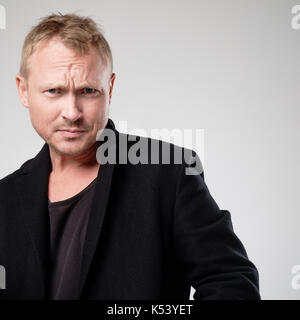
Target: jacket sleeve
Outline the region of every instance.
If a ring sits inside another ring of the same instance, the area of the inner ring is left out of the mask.
[[[212,197],[204,181],[204,176],[203,171],[198,170],[198,174],[189,174],[186,170],[192,166],[184,163],[181,167],[177,181],[174,220],[174,238],[175,250],[177,257],[182,264],[189,282],[191,286],[195,289],[194,299],[215,300],[250,299],[260,299],[259,290],[258,271],[252,262],[248,259],[246,251],[241,242],[234,232],[229,211],[220,209]],[[200,160],[196,154],[196,159]]]

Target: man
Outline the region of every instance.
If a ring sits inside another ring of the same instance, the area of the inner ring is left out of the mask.
[[[118,132],[109,117],[109,110],[115,78],[110,48],[97,26],[91,19],[73,15],[53,14],[43,19],[29,32],[24,43],[20,71],[16,78],[17,86],[22,103],[29,111],[33,127],[46,143],[36,157],[24,163],[21,168],[0,181],[0,263],[6,270],[6,290],[0,290],[0,299],[188,299],[191,285],[195,288],[194,299],[259,299],[258,274],[254,265],[249,260],[242,244],[233,231],[229,211],[220,210],[207,189],[199,160],[195,153],[179,147],[159,141],[159,152],[167,146],[170,152],[169,164],[164,165],[160,155],[155,164],[149,161],[154,152],[148,143],[155,141],[148,138],[131,137]],[[141,149],[147,160],[142,163],[114,163],[113,159],[120,159],[120,154],[133,148],[135,138],[146,147]],[[110,144],[107,139],[106,130],[112,131],[115,137]],[[175,154],[189,159],[194,161],[177,162]],[[196,172],[188,172],[194,168]]]

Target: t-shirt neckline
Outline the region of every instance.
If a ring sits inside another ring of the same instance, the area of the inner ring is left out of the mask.
[[[69,198],[63,200],[52,202],[48,199],[48,207],[54,207],[66,205],[74,201],[78,198],[79,198],[86,192],[96,183],[97,179],[97,176],[91,183],[78,193],[75,195]]]

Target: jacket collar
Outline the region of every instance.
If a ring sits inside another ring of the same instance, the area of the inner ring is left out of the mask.
[[[15,181],[15,185],[22,213],[31,238],[33,247],[38,263],[39,268],[35,272],[40,279],[40,287],[36,288],[42,297],[47,297],[47,293],[50,277],[50,222],[48,210],[48,179],[52,168],[48,144],[46,142],[34,159],[28,161],[20,168],[20,172]],[[81,275],[80,280],[80,291],[82,291],[85,282],[93,259],[98,241],[101,235],[106,208],[110,193],[114,168],[114,164],[101,164],[98,172],[95,193],[92,203],[87,229],[86,237],[83,251]],[[118,133],[115,127],[113,121],[109,118],[106,128],[113,129],[118,137]],[[36,265],[32,261],[32,268]]]

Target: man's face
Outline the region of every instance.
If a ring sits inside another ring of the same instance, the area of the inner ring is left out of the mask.
[[[109,66],[106,67],[96,49],[91,46],[88,54],[80,56],[66,46],[56,37],[49,41],[41,44],[28,60],[28,74],[27,79],[17,76],[17,84],[23,105],[29,109],[32,124],[37,132],[49,145],[53,150],[62,155],[77,155],[82,154],[90,148],[95,143],[98,130],[103,129],[107,123],[112,91],[115,75],[109,72]]]

